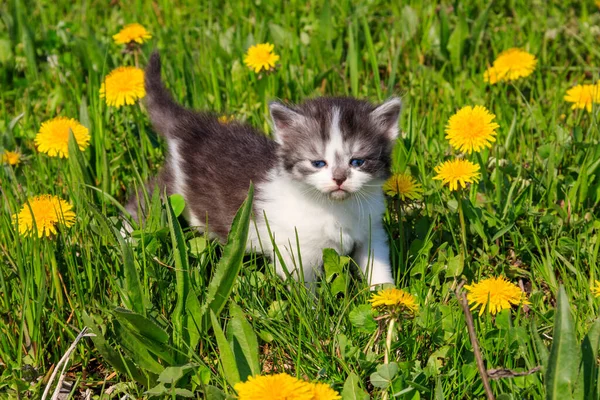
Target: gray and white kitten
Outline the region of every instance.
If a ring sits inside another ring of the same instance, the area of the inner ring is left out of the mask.
[[[157,180],[161,190],[165,187],[168,194],[178,193],[184,196],[186,204],[185,216],[190,225],[224,242],[235,214],[244,200],[251,180],[255,185],[254,214],[256,229],[251,226],[247,251],[261,251],[275,262],[278,275],[285,277],[284,268],[297,279],[301,269],[305,282],[315,281],[322,264],[322,250],[330,247],[345,255],[351,255],[361,268],[371,285],[394,282],[391,271],[387,238],[382,222],[385,204],[381,186],[389,173],[391,151],[398,132],[398,120],[402,102],[396,97],[378,106],[352,98],[315,98],[293,107],[277,102],[270,103],[275,142],[250,126],[236,122],[221,123],[214,114],[189,110],[176,103],[161,81],[160,56],[155,52],[150,58],[145,77],[148,110],[154,127],[166,138],[168,146],[167,162]],[[137,218],[138,199],[132,198],[127,209]],[[279,249],[284,265],[274,255],[274,245]]]

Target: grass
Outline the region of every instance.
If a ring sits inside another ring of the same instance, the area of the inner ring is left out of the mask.
[[[562,99],[570,86],[598,81],[600,12],[593,2],[428,2],[348,1],[228,2],[206,1],[109,3],[14,0],[0,4],[0,147],[24,153],[21,165],[0,167],[2,210],[0,217],[0,393],[11,398],[40,397],[53,369],[83,327],[93,325],[106,341],[84,339],[73,352],[67,379],[74,382],[74,394],[88,389],[101,398],[142,397],[167,366],[192,365],[176,379],[166,377],[164,396],[175,396],[175,389],[189,390],[195,398],[221,398],[220,390],[233,396],[232,381],[251,372],[285,372],[303,379],[327,383],[350,399],[352,393],[369,392],[374,399],[396,394],[403,399],[481,398],[485,396],[462,311],[453,291],[460,282],[501,275],[524,286],[531,304],[494,315],[474,313],[474,325],[487,368],[506,368],[521,372],[542,365],[542,372],[491,381],[496,398],[580,398],[574,366],[555,372],[564,348],[576,350],[583,339],[582,362],[598,353],[593,334],[599,305],[590,288],[600,276],[598,222],[600,148],[597,111],[574,110]],[[316,301],[299,285],[278,279],[266,259],[246,256],[237,280],[228,283],[211,277],[236,266],[236,253],[179,227],[171,208],[155,198],[151,220],[137,231],[138,240],[124,244],[114,232],[120,227],[120,209],[129,191],[159,171],[165,146],[152,130],[142,105],[109,109],[98,96],[103,77],[116,66],[134,65],[134,57],[112,42],[111,36],[127,22],[141,22],[154,36],[143,48],[138,62],[143,66],[153,47],[161,50],[165,78],[178,100],[189,106],[229,114],[269,132],[267,102],[275,98],[298,102],[315,95],[350,95],[377,101],[400,94],[405,104],[393,166],[396,172],[410,171],[424,187],[424,199],[398,220],[393,200],[386,215],[397,285],[415,295],[421,309],[415,319],[402,320],[393,340],[390,360],[398,366],[395,372],[383,365],[386,333],[374,340],[377,327],[366,305],[369,295],[363,284],[348,276],[348,267],[333,254],[325,266],[343,279],[320,283]],[[459,199],[433,179],[434,167],[454,154],[443,134],[448,118],[465,105],[483,105],[496,115],[499,136],[492,148],[470,158],[482,166],[482,180]],[[17,236],[11,220],[29,195],[55,194],[73,203],[77,223],[48,240]],[[91,130],[91,147],[64,160],[37,153],[33,140],[42,122],[59,115],[76,118]],[[539,58],[534,74],[511,84],[487,85],[483,80],[483,72],[502,49],[522,47]],[[275,73],[259,76],[242,64],[243,55],[251,44],[271,42],[282,59]],[[206,296],[210,282],[228,295],[230,302],[217,305]],[[463,255],[458,207],[465,209],[467,251]],[[186,329],[198,309],[207,303],[200,329]],[[141,333],[125,309],[136,311],[149,329]],[[258,364],[241,362],[255,357],[253,337],[258,337]],[[227,358],[227,342],[242,344]]]

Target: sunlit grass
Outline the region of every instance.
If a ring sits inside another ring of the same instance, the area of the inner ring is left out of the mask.
[[[229,298],[239,306],[258,339],[262,374],[286,373],[306,381],[327,383],[341,393],[352,382],[375,398],[402,392],[399,398],[480,398],[484,396],[462,311],[454,292],[462,280],[470,284],[501,275],[526,292],[528,302],[494,314],[474,310],[474,325],[488,369],[528,370],[544,363],[552,340],[557,292],[563,283],[570,302],[579,343],[597,317],[598,229],[600,146],[596,102],[591,100],[575,110],[564,98],[575,85],[596,85],[599,78],[597,42],[600,14],[593,2],[539,4],[464,2],[437,4],[426,2],[285,2],[185,2],[176,6],[167,1],[106,4],[14,0],[0,4],[0,69],[0,152],[19,150],[20,163],[0,165],[0,260],[0,396],[40,397],[47,376],[85,324],[85,312],[117,351],[130,346],[116,307],[134,310],[170,333],[178,331],[182,291],[194,293],[202,301],[223,252],[221,246],[184,229],[181,239],[167,208],[150,194],[149,219],[136,229],[131,243],[120,241],[122,203],[161,167],[164,144],[151,127],[142,101],[113,108],[99,94],[108,73],[121,66],[143,66],[154,47],[161,51],[165,80],[177,99],[190,107],[210,110],[251,124],[270,134],[267,103],[275,98],[297,102],[320,95],[352,95],[378,102],[397,94],[404,102],[400,136],[394,152],[392,172],[412,176],[422,189],[410,203],[390,198],[386,219],[397,286],[414,297],[419,312],[394,326],[388,352],[386,319],[369,305],[370,291],[352,275],[348,260],[328,252],[324,277],[314,296],[301,285],[279,279],[266,258],[248,255]],[[203,399],[206,382],[230,394],[235,394],[213,328],[191,349],[186,349],[187,338],[169,337],[167,348],[176,348],[173,363],[204,365],[207,376],[188,376],[181,385]],[[67,379],[98,394],[121,381],[121,389],[140,398],[146,389],[133,374],[118,373],[89,338],[78,344]],[[30,197],[53,194],[72,204],[76,222],[48,237],[18,235],[12,220]],[[466,105],[484,105],[499,126],[493,144],[463,156],[445,139],[448,120]],[[90,131],[89,148],[69,143],[69,158],[49,157],[36,149],[35,138],[43,123],[58,116],[76,119]],[[484,74],[501,52],[515,46],[537,57],[535,71],[512,82],[485,83]],[[480,178],[456,194],[434,179],[436,166],[460,156],[479,168]],[[511,393],[514,398],[542,398],[546,390],[543,372],[491,381],[494,394]],[[279,58],[268,70],[256,72],[243,62],[249,47],[270,42]],[[113,38],[127,23],[141,23],[153,36],[143,44],[131,46],[115,44]],[[227,305],[217,319],[228,334],[234,312]],[[385,387],[385,360],[398,365],[391,386]],[[166,365],[160,354],[150,353],[157,366],[146,358],[145,369]],[[143,356],[122,352],[139,364]],[[177,253],[178,238],[187,250]],[[183,279],[181,262],[189,264]]]

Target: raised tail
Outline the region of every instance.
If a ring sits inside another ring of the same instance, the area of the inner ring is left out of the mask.
[[[175,125],[185,111],[184,108],[175,102],[171,94],[164,85],[161,79],[161,62],[159,53],[155,50],[151,55],[145,73],[146,105],[153,125],[157,131],[167,137],[171,135]]]

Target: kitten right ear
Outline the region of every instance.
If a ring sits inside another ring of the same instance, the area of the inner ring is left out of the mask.
[[[286,136],[287,135],[295,130],[294,128],[300,125],[304,122],[305,118],[304,116],[291,108],[288,107],[282,103],[274,101],[269,104],[270,112],[274,127],[275,139],[278,143],[282,143]]]

